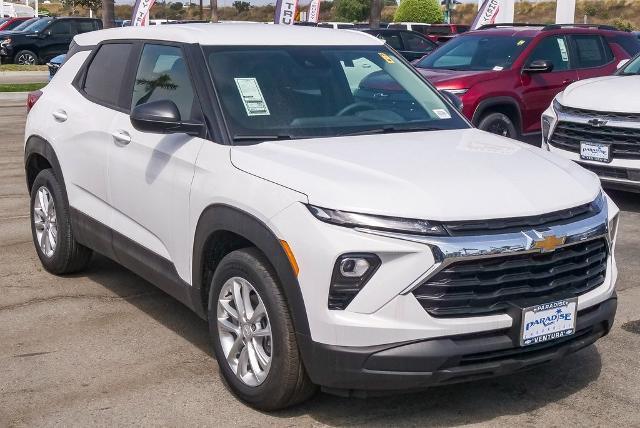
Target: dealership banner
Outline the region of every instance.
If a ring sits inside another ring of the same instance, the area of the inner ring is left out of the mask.
[[[515,9],[515,0],[484,0],[480,7],[471,27],[472,30],[486,25],[500,23],[511,23],[514,21]]]
[[[149,12],[151,8],[155,2],[155,0],[136,0],[134,5],[133,10],[131,21],[131,26],[143,26],[148,25],[149,17]]]
[[[296,0],[278,0],[276,4],[275,11],[275,18],[274,23],[277,24],[292,25],[294,24],[298,1]]]
[[[312,0],[309,6],[309,10],[308,17],[307,21],[310,22],[317,23],[319,19],[321,0]]]
[[[575,20],[576,0],[558,0],[556,7],[556,24],[573,24]]]

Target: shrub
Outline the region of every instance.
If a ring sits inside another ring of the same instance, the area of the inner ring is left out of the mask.
[[[414,22],[435,23],[439,23],[443,22],[443,13],[438,1],[436,0],[401,0],[400,4],[397,9],[394,15],[394,22]]]
[[[369,17],[370,7],[370,1],[366,0],[335,0],[333,11],[336,19],[347,22],[354,22],[367,21]]]

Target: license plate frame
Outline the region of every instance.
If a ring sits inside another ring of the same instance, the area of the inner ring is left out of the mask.
[[[521,347],[529,346],[555,340],[575,334],[576,325],[578,298],[574,297],[528,307],[522,309],[520,334],[519,338]]]
[[[596,143],[588,141],[580,141],[579,152],[581,160],[586,160],[604,163],[610,163],[612,159],[611,150],[611,145],[603,143]]]

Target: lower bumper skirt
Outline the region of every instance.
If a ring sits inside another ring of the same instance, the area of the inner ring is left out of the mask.
[[[527,347],[518,347],[509,329],[484,333],[368,347],[340,347],[313,342],[308,336],[299,335],[298,339],[308,374],[313,382],[334,393],[347,394],[358,391],[402,391],[420,389],[435,385],[455,383],[509,374],[562,358],[591,344],[608,333],[613,323],[618,302],[615,296],[608,300],[579,312],[574,335],[561,339]]]

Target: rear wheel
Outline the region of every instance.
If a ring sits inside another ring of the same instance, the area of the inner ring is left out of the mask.
[[[32,235],[35,247],[42,264],[47,271],[56,274],[66,274],[83,270],[89,262],[92,254],[91,250],[77,243],[74,237],[70,220],[69,210],[64,198],[64,189],[50,169],[46,169],[40,172],[35,178],[31,192],[31,217]]]
[[[208,318],[214,351],[222,376],[233,393],[241,399],[256,408],[263,410],[277,410],[299,403],[311,397],[316,389],[306,374],[298,348],[289,310],[277,279],[265,257],[255,248],[233,251],[221,261],[213,277],[209,299]]]
[[[14,58],[14,63],[21,65],[38,65],[38,56],[34,52],[27,50],[22,50],[17,53]]]
[[[486,115],[481,119],[478,125],[479,129],[495,134],[510,138],[517,139],[518,135],[517,129],[511,119],[505,114],[498,112],[494,112]]]

